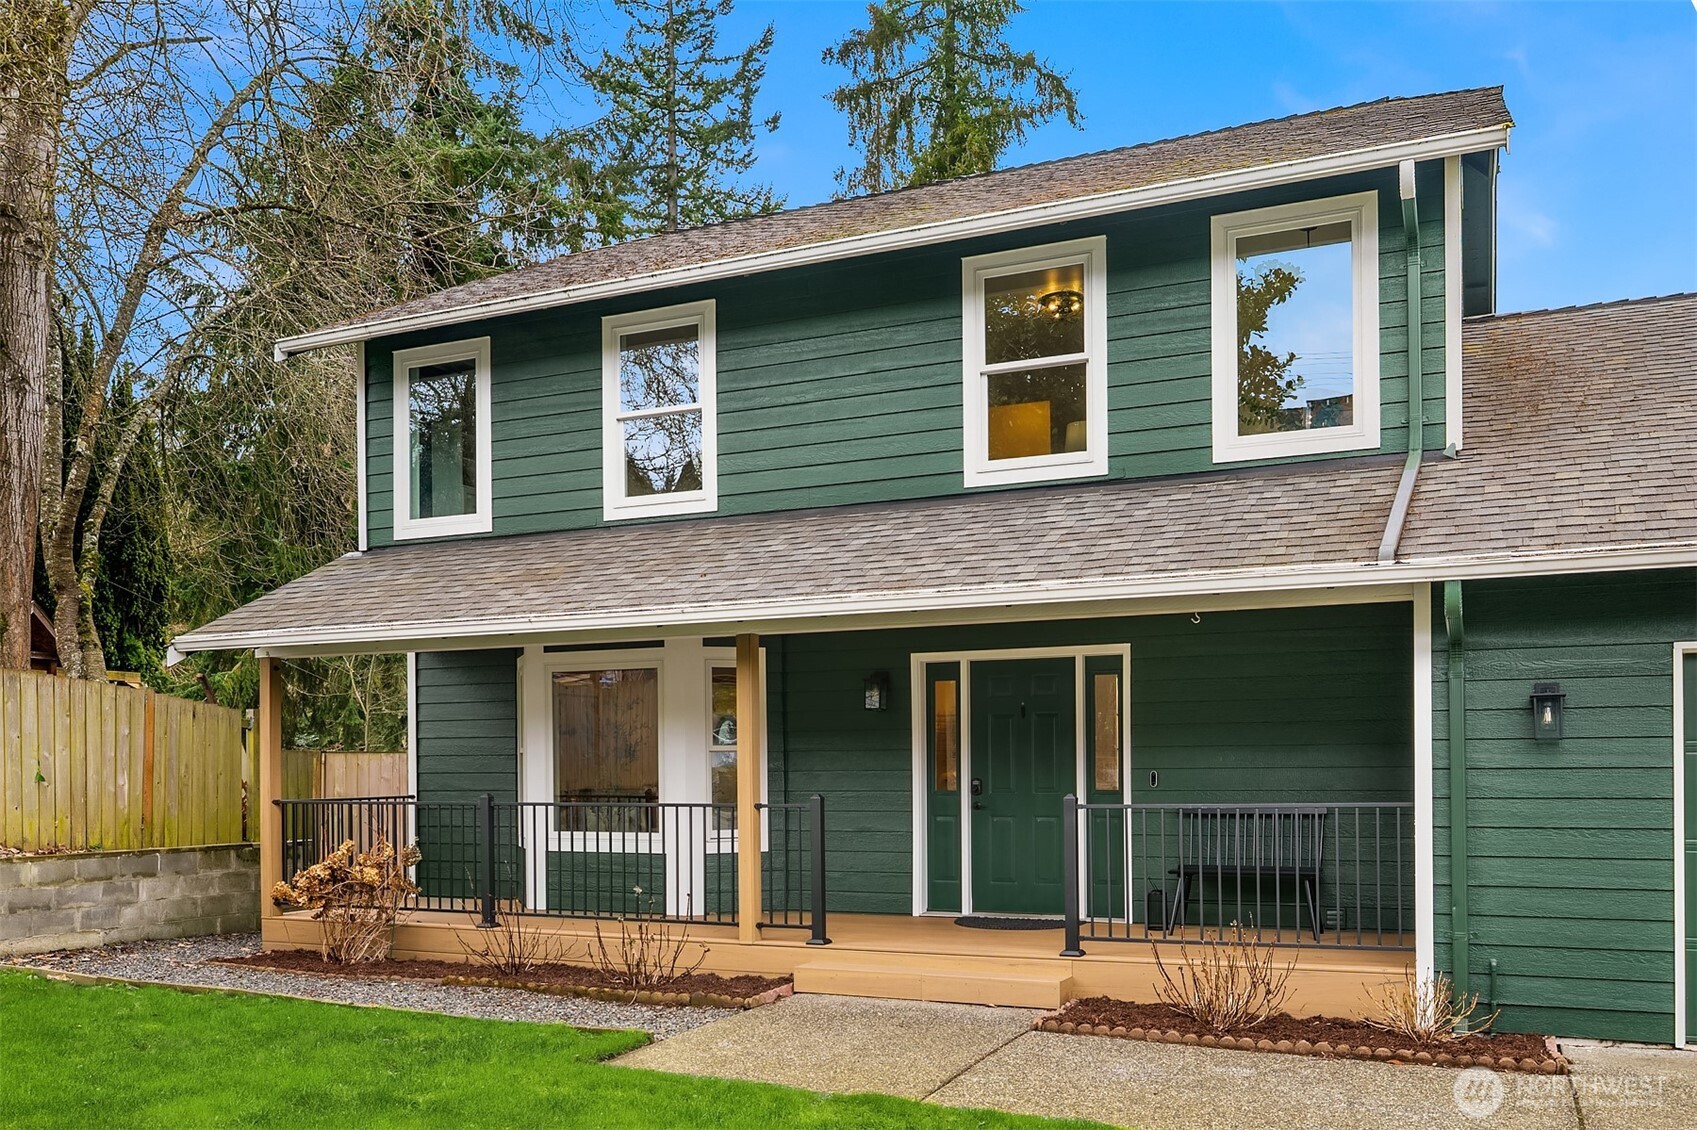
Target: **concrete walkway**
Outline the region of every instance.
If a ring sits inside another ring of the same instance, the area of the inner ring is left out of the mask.
[[[1588,1044],[1563,1045],[1576,1065],[1572,1078],[1491,1073],[1217,1050],[1030,1031],[1032,1011],[804,995],[707,1025],[621,1057],[619,1064],[674,1072],[748,1079],[824,1091],[874,1091],[956,1106],[1095,1120],[1149,1130],[1255,1130],[1294,1127],[1358,1130],[1470,1127],[1511,1130],[1685,1130],[1697,1105],[1697,1054]]]

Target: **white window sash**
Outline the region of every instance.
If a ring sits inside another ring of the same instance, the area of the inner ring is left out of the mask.
[[[1100,476],[1108,473],[1108,448],[1106,238],[1099,236],[962,259],[963,327],[963,484],[970,488]],[[1082,266],[1084,278],[1084,352],[1007,362],[987,363],[984,354],[984,297],[986,281],[1008,275],[1063,266]],[[1083,451],[991,460],[988,454],[988,378],[1001,373],[1069,366],[1084,365],[1086,389],[1086,445]]]
[[[392,462],[392,536],[397,540],[489,532],[492,527],[492,447],[490,338],[483,337],[395,351],[393,355],[392,386],[393,411]],[[412,519],[411,475],[412,425],[410,410],[410,373],[423,366],[469,360],[475,362],[475,508],[472,513]]]
[[[1378,451],[1381,431],[1378,229],[1378,193],[1368,192],[1214,216],[1211,222],[1211,324],[1213,461],[1217,463],[1352,451]],[[1238,433],[1237,242],[1242,238],[1337,222],[1348,222],[1351,233],[1351,268],[1353,301],[1352,344],[1354,424],[1247,436]]]
[[[717,509],[716,341],[716,302],[705,301],[602,318],[603,430],[603,519],[609,521],[642,517],[711,512]],[[626,494],[625,423],[691,412],[701,414],[701,490],[635,497]],[[621,339],[628,335],[694,325],[697,335],[699,364],[696,402],[624,410],[621,395]]]

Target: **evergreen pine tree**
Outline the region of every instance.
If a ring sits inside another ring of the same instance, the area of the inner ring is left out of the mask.
[[[766,185],[741,183],[740,176],[753,166],[755,133],[775,130],[779,115],[756,119],[754,105],[774,35],[770,24],[753,43],[739,51],[720,53],[717,21],[732,10],[731,0],[617,0],[618,7],[631,21],[618,52],[604,52],[597,63],[585,69],[585,79],[608,109],[599,127],[605,150],[631,204],[627,225],[633,233],[652,233],[719,222],[777,210],[784,202]]]
[[[1024,138],[1029,130],[1059,115],[1076,128],[1081,119],[1069,77],[1032,53],[1016,51],[1004,38],[1009,21],[1023,9],[1018,0],[883,0],[868,6],[868,23],[823,52],[823,61],[847,68],[851,78],[828,97],[847,116],[851,143],[861,151],[861,166],[837,171],[845,194],[877,192],[993,170],[1006,150]]]

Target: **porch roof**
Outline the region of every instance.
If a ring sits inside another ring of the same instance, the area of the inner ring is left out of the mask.
[[[179,651],[531,632],[609,630],[930,609],[964,603],[988,606],[1087,599],[1154,581],[1195,593],[1234,574],[1326,569],[1372,561],[1396,485],[1398,460],[1380,458],[1169,479],[1080,484],[953,497],[564,531],[513,537],[406,544],[346,556],[174,641]]]
[[[1422,466],[1397,563],[1378,564],[1377,550],[1397,484],[1401,459],[1385,456],[1141,480],[1087,483],[875,504],[392,546],[344,557],[173,642],[179,652],[229,648],[409,650],[412,644],[488,646],[498,639],[588,633],[608,636],[695,628],[712,635],[750,624],[797,630],[826,621],[848,625],[853,617],[1006,616],[1011,608],[1061,613],[1108,601],[1697,564],[1697,420],[1691,384],[1697,372],[1697,294],[1471,320],[1466,328],[1468,446],[1460,460],[1429,457]]]

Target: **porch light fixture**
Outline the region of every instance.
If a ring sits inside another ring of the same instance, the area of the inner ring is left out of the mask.
[[[1538,741],[1559,741],[1563,735],[1563,708],[1565,697],[1558,682],[1535,682],[1530,696],[1533,718],[1533,738]]]
[[[890,676],[886,671],[876,671],[866,677],[863,684],[864,696],[864,709],[870,711],[883,711],[888,709],[891,691]]]

